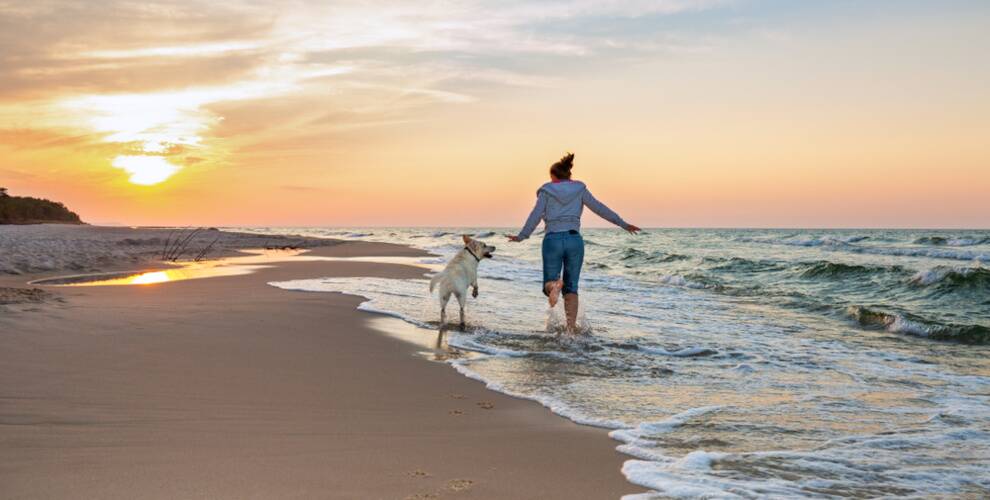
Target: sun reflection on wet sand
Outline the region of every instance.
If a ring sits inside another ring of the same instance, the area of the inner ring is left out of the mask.
[[[151,272],[121,279],[124,282],[120,284],[153,284],[171,281],[168,271],[160,271],[158,272]]]
[[[243,256],[210,261],[179,263],[180,267],[165,269],[67,276],[37,280],[29,283],[35,285],[66,286],[100,286],[151,285],[195,279],[235,276],[249,274],[281,262],[311,262],[315,261],[338,262],[370,262],[407,265],[422,267],[426,270],[430,267],[420,263],[421,257],[337,257],[305,255],[306,251],[294,251],[250,250]]]

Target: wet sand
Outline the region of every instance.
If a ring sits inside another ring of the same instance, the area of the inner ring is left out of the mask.
[[[143,286],[48,288],[61,298],[0,311],[0,498],[613,498],[640,490],[625,482],[619,470],[624,460],[604,430],[580,426],[553,415],[539,405],[492,392],[441,363],[427,361],[416,354],[422,348],[374,330],[383,320],[355,310],[360,299],[341,295],[291,292],[267,286],[266,282],[324,276],[420,277],[423,269],[395,264],[303,261],[282,264],[250,274]],[[367,243],[346,243],[313,251],[322,256],[416,255],[416,249]],[[0,287],[22,286],[31,277],[0,276]]]

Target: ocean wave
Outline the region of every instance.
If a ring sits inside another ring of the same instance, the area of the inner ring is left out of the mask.
[[[650,263],[661,263],[672,262],[691,259],[691,257],[686,255],[671,253],[660,251],[647,252],[634,248],[625,248],[617,252],[620,260],[627,261],[634,261]]]
[[[909,283],[916,286],[930,286],[934,285],[946,289],[966,289],[979,288],[990,290],[990,269],[979,267],[965,267],[937,266],[931,269],[918,272],[910,279]]]
[[[780,262],[771,260],[751,260],[739,257],[724,258],[720,257],[704,257],[704,262],[717,264],[710,268],[714,271],[725,272],[756,273],[782,270],[786,267]]]
[[[853,235],[851,236],[833,236],[811,237],[799,237],[793,236],[782,238],[769,239],[749,238],[750,237],[739,238],[738,241],[745,242],[778,244],[794,246],[814,247],[823,246],[838,246],[851,245],[869,239],[869,236],[861,235]]]
[[[892,272],[904,272],[903,268],[899,266],[871,266],[840,263],[823,260],[819,261],[802,263],[797,266],[800,271],[802,277],[809,278],[828,278],[869,275],[874,274]]]
[[[972,251],[928,248],[881,247],[858,247],[850,251],[857,253],[864,253],[895,256],[923,257],[986,262],[990,262],[990,254],[986,253],[980,253]]]
[[[801,246],[814,246],[826,248],[830,250],[843,251],[853,253],[891,256],[922,257],[985,262],[990,262],[990,253],[983,253],[976,251],[945,248],[932,248],[854,245],[848,242],[848,238],[838,238],[826,237],[824,238],[802,239],[797,240],[785,239],[773,239],[741,238],[737,241],[763,244]]]
[[[683,425],[693,419],[702,416],[722,410],[723,406],[714,405],[692,408],[671,416],[663,420],[639,423],[635,428],[625,428],[612,431],[608,435],[613,439],[628,444],[637,444],[643,439],[654,438],[662,434],[667,433],[674,429]]]
[[[990,344],[990,328],[980,325],[940,324],[912,315],[889,312],[857,305],[847,307],[847,314],[863,327],[880,329],[893,333],[899,333],[912,336],[937,340],[983,345]]]
[[[480,233],[474,235],[475,238],[488,238],[494,236],[496,233],[493,231],[489,231]]]
[[[959,237],[931,236],[924,236],[914,240],[915,244],[923,245],[946,246],[970,246],[986,244],[990,243],[990,237],[977,238]]]
[[[680,287],[696,289],[706,289],[720,291],[724,289],[724,286],[716,280],[712,278],[698,274],[689,274],[685,276],[680,274],[661,274],[657,279],[659,283]]]
[[[711,348],[699,347],[693,347],[683,348],[672,351],[659,347],[655,347],[643,345],[637,345],[636,347],[638,351],[654,354],[677,357],[701,357],[715,355],[719,352]]]

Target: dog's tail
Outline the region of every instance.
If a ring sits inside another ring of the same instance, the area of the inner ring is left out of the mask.
[[[430,293],[432,293],[433,292],[436,285],[440,280],[442,277],[444,273],[442,272],[437,272],[431,279],[429,287]]]

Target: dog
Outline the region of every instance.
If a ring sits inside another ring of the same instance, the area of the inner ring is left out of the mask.
[[[429,288],[431,295],[436,287],[439,293],[440,309],[441,313],[440,324],[442,329],[446,323],[446,307],[451,295],[455,296],[459,304],[460,318],[460,326],[462,330],[466,327],[465,314],[465,307],[467,288],[472,287],[472,297],[477,298],[479,293],[477,275],[478,266],[483,259],[493,258],[492,254],[497,248],[474,239],[467,235],[463,235],[464,248],[456,254],[441,272],[432,277]]]

